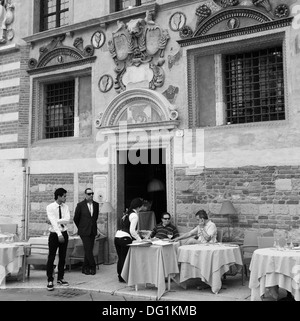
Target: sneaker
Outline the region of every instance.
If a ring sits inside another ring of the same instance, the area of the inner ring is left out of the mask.
[[[63,279],[59,280],[57,282],[58,285],[65,286],[69,286],[69,283]]]
[[[47,290],[50,291],[54,290],[54,286],[52,281],[49,281],[47,285]]]

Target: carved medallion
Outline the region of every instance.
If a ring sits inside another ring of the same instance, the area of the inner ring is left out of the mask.
[[[108,92],[112,87],[113,85],[113,79],[111,75],[105,74],[100,79],[98,85],[100,91],[104,93]]]
[[[170,29],[173,31],[179,31],[183,28],[186,23],[186,16],[181,12],[175,12],[170,18],[169,23]]]
[[[232,17],[232,18],[228,20],[227,25],[228,29],[230,30],[237,29],[239,26],[239,19],[238,19],[234,17]]]
[[[101,31],[97,31],[92,35],[91,39],[91,43],[94,48],[97,49],[101,48],[104,44],[106,39],[104,32],[100,30]]]

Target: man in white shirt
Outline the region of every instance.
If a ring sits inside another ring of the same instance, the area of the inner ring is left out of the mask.
[[[48,241],[49,249],[48,259],[47,264],[47,275],[48,281],[47,288],[50,292],[54,289],[53,280],[54,282],[53,274],[54,262],[57,250],[58,248],[59,250],[58,274],[57,283],[59,285],[66,286],[70,285],[64,279],[64,272],[66,255],[68,243],[68,237],[67,228],[66,224],[70,221],[70,214],[68,206],[65,204],[67,191],[62,188],[58,188],[54,193],[54,197],[55,201],[47,206],[47,215],[51,225],[49,229],[50,233]]]
[[[195,215],[199,222],[197,226],[189,232],[186,233],[174,239],[174,241],[178,241],[183,239],[190,238],[185,244],[189,244],[210,243],[214,243],[216,242],[217,230],[215,223],[208,219],[208,215],[207,214],[204,210],[199,210]]]

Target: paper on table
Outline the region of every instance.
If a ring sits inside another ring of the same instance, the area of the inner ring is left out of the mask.
[[[151,242],[155,245],[167,245],[171,244],[169,240],[166,241],[162,240],[158,240]]]
[[[135,242],[127,245],[130,246],[134,246],[147,247],[152,245],[152,242],[147,242],[143,241],[145,242]]]

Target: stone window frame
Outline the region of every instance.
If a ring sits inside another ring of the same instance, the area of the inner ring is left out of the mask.
[[[197,78],[195,77],[196,71],[196,61],[198,57],[209,55],[214,55],[215,65],[215,75],[216,87],[215,91],[216,109],[216,126],[202,127],[206,129],[223,128],[241,127],[266,126],[275,126],[279,124],[283,124],[289,121],[289,114],[290,112],[288,94],[288,83],[287,58],[287,37],[286,30],[276,30],[276,32],[265,32],[259,35],[239,37],[232,38],[228,41],[220,41],[212,43],[206,43],[202,45],[198,45],[186,50],[187,62],[187,77],[188,95],[187,99],[188,103],[188,128],[200,128],[200,123],[199,111],[197,110],[198,92]],[[283,56],[285,111],[285,120],[268,121],[237,124],[226,124],[226,110],[224,84],[224,55],[237,53],[243,51],[248,48],[255,50],[266,48],[273,45],[282,45]]]
[[[31,120],[32,124],[31,129],[31,143],[43,142],[42,143],[48,142],[52,142],[63,141],[78,138],[80,138],[79,133],[79,80],[81,77],[90,76],[92,77],[92,67],[86,67],[83,69],[77,69],[66,72],[57,73],[49,75],[49,74],[40,75],[32,77],[32,115]],[[56,81],[66,81],[75,79],[74,115],[74,135],[69,137],[51,138],[46,139],[44,134],[45,134],[44,126],[45,108],[45,86]]]

